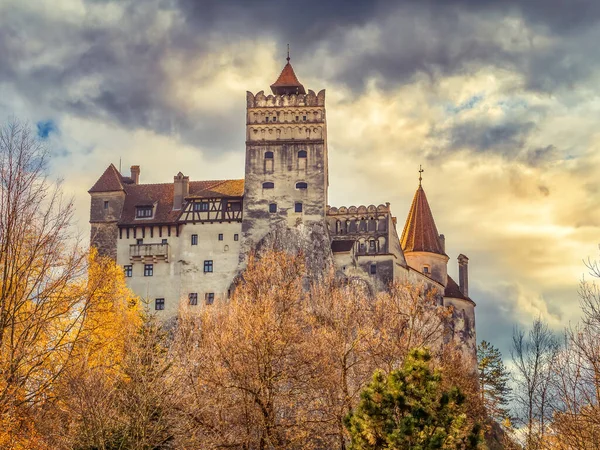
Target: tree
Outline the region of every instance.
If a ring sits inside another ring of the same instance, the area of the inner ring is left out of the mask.
[[[503,362],[501,352],[487,341],[482,341],[478,346],[477,350],[479,381],[481,399],[490,418],[499,423],[503,423],[509,416],[508,406],[511,389],[508,384],[510,379],[510,375]]]
[[[16,440],[35,439],[31,430],[33,409],[55,397],[54,387],[58,379],[70,366],[75,348],[80,340],[90,302],[84,285],[78,282],[85,275],[86,255],[71,232],[70,226],[73,210],[73,203],[61,195],[60,185],[48,182],[45,173],[49,153],[25,125],[14,121],[0,128],[0,423],[4,434],[17,436]]]
[[[477,424],[472,428],[467,425],[465,398],[457,387],[446,391],[441,388],[442,378],[439,370],[431,370],[430,365],[431,356],[426,349],[414,349],[410,353],[402,368],[391,372],[386,377],[382,371],[376,371],[371,382],[362,392],[360,402],[354,412],[347,417],[346,425],[352,437],[352,450],[397,450],[410,448],[419,449],[454,449],[458,448],[471,449],[477,448],[479,441],[479,428]]]
[[[527,335],[523,330],[516,328],[513,333],[513,343],[511,354],[514,367],[515,393],[514,398],[516,406],[515,415],[520,424],[525,425],[524,443],[527,449],[541,449],[555,405],[554,388],[555,366],[559,353],[559,343],[556,337],[544,322],[540,319],[536,319]]]

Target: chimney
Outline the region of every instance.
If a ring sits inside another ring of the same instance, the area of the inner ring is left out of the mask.
[[[134,184],[139,184],[140,168],[140,166],[138,165],[134,165],[130,167],[131,175],[131,180],[132,178]]]
[[[174,185],[173,210],[180,210],[182,207],[184,199],[189,195],[189,177],[182,174],[180,171],[174,178]]]
[[[444,254],[446,250],[445,245],[445,238],[444,234],[440,234],[439,236],[439,240],[441,245],[442,252],[443,250]]]
[[[463,254],[458,255],[459,273],[459,287],[461,292],[468,298],[468,258]]]

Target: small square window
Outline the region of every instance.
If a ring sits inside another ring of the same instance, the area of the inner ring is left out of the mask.
[[[276,213],[277,211],[277,205],[276,203],[273,203],[269,204],[269,212],[272,213]]]
[[[104,201],[104,209],[108,209],[109,206],[109,202],[108,201]]]
[[[191,237],[191,245],[198,245],[198,235],[196,234],[192,234]]]
[[[198,303],[198,294],[196,293],[189,293],[189,305],[197,305]]]
[[[224,235],[222,234],[218,234],[218,239],[219,241],[223,241],[224,237]]]
[[[296,202],[295,205],[295,212],[297,213],[301,213],[303,210],[303,204],[299,202]]]
[[[214,293],[206,293],[205,296],[205,300],[207,305],[210,305],[214,303]]]
[[[276,122],[277,121],[277,117],[273,117],[273,122]]]
[[[148,277],[149,276],[153,276],[153,264],[145,264],[144,267],[144,276]]]
[[[272,151],[268,151],[266,152],[265,153],[264,158],[267,159],[273,159],[274,155]]]
[[[209,273],[213,272],[213,261],[211,260],[205,260],[204,263],[204,273]]]
[[[162,240],[162,244],[168,244],[168,240],[165,238],[163,239]]]
[[[234,241],[239,241],[239,234],[234,234]]]
[[[424,274],[428,274],[429,272],[429,268],[428,266],[424,266],[423,268],[423,272]]]
[[[132,277],[132,265],[125,265],[124,268],[124,273],[125,277]]]
[[[377,265],[375,264],[371,264],[370,267],[370,274],[376,274],[377,272]]]
[[[307,116],[303,116],[303,121],[306,121],[307,120]]]
[[[163,298],[156,298],[155,301],[155,310],[164,310],[165,304],[165,299]]]
[[[136,245],[143,245],[143,239],[137,239],[136,241]]]

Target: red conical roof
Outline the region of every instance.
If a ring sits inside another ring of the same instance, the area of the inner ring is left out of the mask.
[[[294,71],[292,66],[289,61],[289,56],[287,62],[282,71],[276,82],[270,86],[272,90],[273,94],[277,95],[292,94],[306,94],[305,90],[303,86],[299,81]]]
[[[427,198],[421,185],[419,185],[414,197],[401,238],[401,245],[404,252],[427,252],[445,255]]]

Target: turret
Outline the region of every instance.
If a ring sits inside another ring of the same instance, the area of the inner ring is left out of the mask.
[[[103,174],[89,191],[91,198],[90,218],[91,232],[90,246],[97,248],[100,256],[106,256],[116,259],[117,253],[118,222],[121,216],[126,194],[124,185],[134,181],[122,177],[114,165],[110,164]],[[139,166],[133,166],[138,168],[138,178],[139,176]]]
[[[436,281],[445,287],[447,283],[447,263],[449,259],[445,252],[445,239],[439,234],[424,190],[421,184],[422,177],[419,176],[419,186],[414,196],[401,239],[401,245],[408,265]]]

